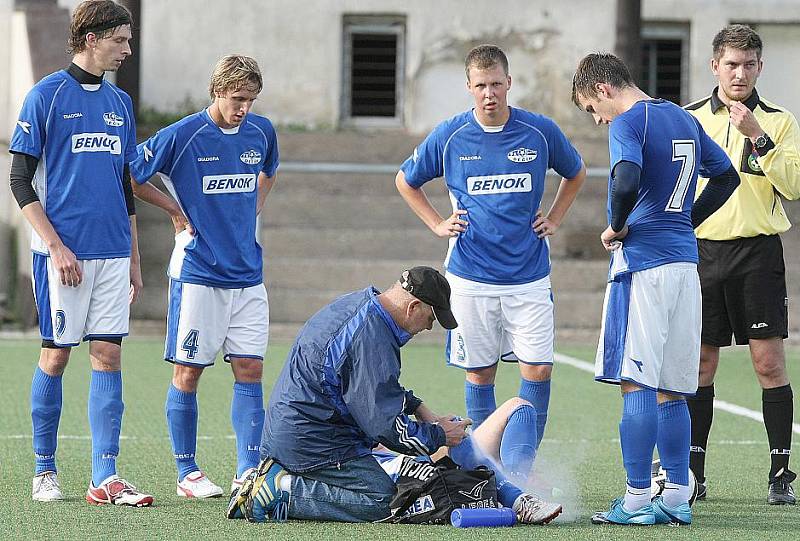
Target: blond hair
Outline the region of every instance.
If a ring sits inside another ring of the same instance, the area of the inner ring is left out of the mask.
[[[212,99],[229,91],[235,92],[244,88],[259,93],[263,87],[262,75],[256,60],[251,57],[243,55],[227,55],[218,61],[212,74],[209,86],[209,92]]]

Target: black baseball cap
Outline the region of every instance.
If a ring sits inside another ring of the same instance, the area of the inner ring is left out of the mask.
[[[451,289],[445,277],[433,268],[425,266],[417,266],[402,272],[400,280],[401,286],[415,297],[432,307],[435,316],[443,328],[450,330],[458,327],[457,321],[451,311],[450,298]]]

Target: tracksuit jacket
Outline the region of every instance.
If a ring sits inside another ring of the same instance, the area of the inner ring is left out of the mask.
[[[260,455],[272,457],[290,471],[300,473],[326,467],[339,467],[347,461],[370,454],[377,442],[399,453],[411,455],[429,455],[445,443],[444,430],[436,424],[416,422],[409,417],[422,402],[399,384],[401,348],[412,336],[397,325],[377,299],[378,291],[371,287],[341,296],[313,316],[301,330],[275,383],[267,408]]]

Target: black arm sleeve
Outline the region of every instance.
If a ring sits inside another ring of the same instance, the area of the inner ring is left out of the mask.
[[[613,180],[611,191],[611,227],[613,231],[618,232],[624,228],[627,219],[634,207],[637,199],[640,181],[641,169],[637,164],[626,161],[621,161],[614,168],[612,175]]]
[[[35,191],[32,184],[33,179],[39,160],[32,156],[22,153],[13,153],[10,175],[10,185],[12,193],[16,200],[20,208],[39,200],[38,196]]]
[[[407,389],[409,390],[405,390],[405,402],[403,412],[407,415],[412,415],[416,412],[417,408],[421,405],[423,401],[414,395],[413,390]]]
[[[128,165],[124,165],[122,184],[124,193],[128,216],[135,216],[136,212],[135,207],[135,201],[131,181],[132,183]]]
[[[691,217],[693,227],[696,228],[706,219],[720,208],[728,199],[740,184],[740,178],[735,168],[732,165],[728,170],[717,176],[710,178],[708,183],[705,188],[693,204]]]

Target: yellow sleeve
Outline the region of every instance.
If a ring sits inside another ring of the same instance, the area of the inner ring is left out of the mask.
[[[790,200],[800,199],[800,130],[796,119],[791,113],[787,113],[786,120],[779,125],[776,133],[768,133],[776,146],[765,155],[758,159],[761,168],[768,181],[776,188],[781,195]]]

